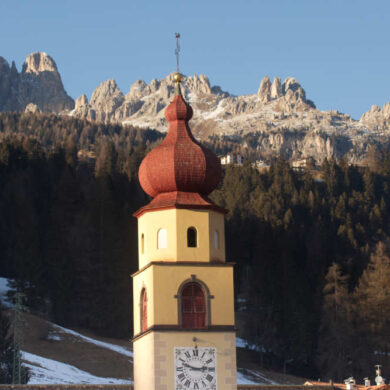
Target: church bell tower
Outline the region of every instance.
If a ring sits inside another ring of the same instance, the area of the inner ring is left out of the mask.
[[[218,185],[221,175],[221,166],[218,158],[209,150],[203,147],[194,139],[188,124],[193,114],[192,109],[180,93],[181,74],[175,73],[176,95],[164,112],[169,125],[169,131],[162,143],[146,156],[139,169],[139,178],[142,188],[154,199],[134,214],[138,218],[139,269],[133,276],[134,316],[134,378],[135,390],[212,390],[236,390],[236,351],[234,317],[233,265],[225,261],[224,216],[226,210],[217,206],[207,197]]]

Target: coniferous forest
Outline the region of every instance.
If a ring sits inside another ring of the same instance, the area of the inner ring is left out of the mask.
[[[359,379],[368,375],[375,363],[390,366],[390,153],[383,151],[374,156],[370,168],[350,166],[344,161],[325,161],[321,167],[321,180],[310,170],[295,173],[283,159],[274,160],[269,171],[261,173],[249,165],[225,167],[220,187],[211,196],[217,204],[230,210],[226,220],[227,260],[235,262],[235,279],[237,324],[244,338],[259,345],[258,360],[261,366],[316,378],[341,380],[352,374]],[[132,213],[149,200],[138,184],[138,167],[145,154],[163,138],[155,131],[95,123],[51,115],[35,114],[0,114],[0,276],[16,279],[17,287],[27,295],[30,310],[66,326],[85,327],[106,336],[129,337],[132,331],[132,295],[130,274],[138,269],[137,225]]]

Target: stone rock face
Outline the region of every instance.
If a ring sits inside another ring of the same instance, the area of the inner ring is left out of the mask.
[[[390,103],[382,108],[376,107],[363,116],[359,122],[337,111],[320,111],[306,96],[305,90],[295,78],[289,77],[283,81],[276,76],[271,84],[269,77],[263,78],[257,93],[252,95],[235,96],[223,91],[219,86],[211,86],[209,79],[205,76],[196,74],[185,78],[181,86],[182,94],[191,105],[194,113],[191,123],[192,132],[198,139],[205,139],[213,135],[222,135],[239,139],[248,134],[255,134],[253,142],[261,153],[269,157],[281,155],[288,159],[296,159],[312,157],[320,164],[325,158],[345,156],[349,161],[356,163],[363,161],[367,148],[373,137],[372,129],[379,124],[390,127]],[[76,100],[76,108],[70,113],[77,117],[107,122],[115,122],[145,128],[150,128],[166,132],[168,127],[164,114],[164,110],[172,100],[175,94],[173,73],[160,80],[154,79],[148,84],[142,80],[136,81],[124,96],[113,79],[105,81],[93,93],[89,103],[85,95]]]
[[[25,109],[26,114],[27,113],[39,113],[41,112],[39,108],[36,104],[32,103],[28,103]]]
[[[281,81],[280,77],[275,77],[271,87],[270,95],[271,99],[276,99],[282,96],[283,95],[282,90]]]
[[[47,71],[48,72],[53,72],[58,73],[56,64],[52,58],[45,53],[37,52],[27,56],[25,62],[23,66],[22,73],[29,73],[38,75],[39,73]]]
[[[88,106],[88,99],[86,95],[84,94],[77,98],[77,99],[75,103],[75,108],[76,110],[82,107]]]
[[[63,86],[60,74],[54,61],[50,56],[45,53],[38,52],[28,55],[20,74],[17,70],[14,61],[11,67],[5,59],[0,56],[0,111],[24,111],[29,103],[35,104],[41,112],[59,112],[71,109],[75,106],[72,98],[68,96]]]
[[[390,102],[387,102],[381,109],[378,105],[373,105],[370,110],[363,114],[360,120],[361,123],[377,130],[389,129],[390,125]]]
[[[117,109],[121,106],[125,99],[123,93],[119,89],[115,81],[111,79],[104,82],[93,92],[90,103],[90,106],[93,107],[96,113],[94,120],[105,122],[109,122],[116,117],[115,116]]]
[[[271,84],[270,80],[268,76],[267,76],[262,79],[258,92],[259,93],[257,93],[262,103],[266,103],[270,101],[271,99]]]

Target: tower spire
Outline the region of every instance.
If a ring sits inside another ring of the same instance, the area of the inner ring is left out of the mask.
[[[183,81],[183,76],[180,72],[179,64],[180,46],[179,40],[180,38],[180,33],[175,33],[176,43],[176,47],[175,51],[177,67],[176,73],[174,75],[174,80],[176,84],[176,93],[177,95],[181,95],[180,83]]]

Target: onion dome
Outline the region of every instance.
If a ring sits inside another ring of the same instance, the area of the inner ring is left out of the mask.
[[[178,93],[165,111],[165,117],[170,124],[168,133],[162,143],[148,154],[143,160],[139,169],[139,177],[140,183],[145,192],[155,198],[151,203],[140,210],[153,208],[176,207],[201,207],[221,209],[215,205],[206,197],[218,186],[221,176],[221,168],[220,161],[214,153],[200,145],[194,138],[188,124],[193,114],[192,107],[181,97],[179,85]]]

